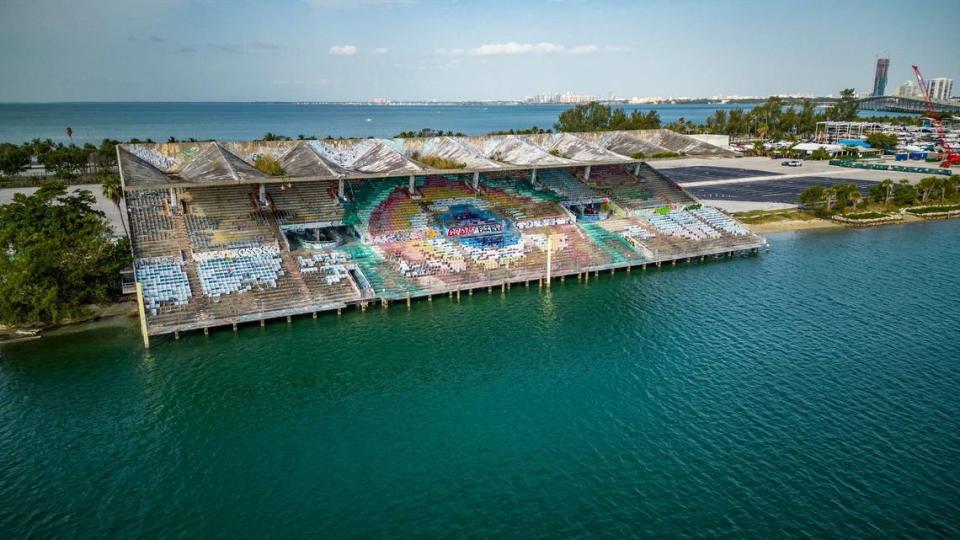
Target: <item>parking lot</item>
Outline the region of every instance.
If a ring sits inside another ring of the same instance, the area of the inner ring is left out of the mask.
[[[869,187],[877,182],[873,181],[840,177],[834,178],[828,177],[812,176],[800,178],[790,178],[786,179],[705,186],[701,187],[687,187],[688,191],[698,198],[704,200],[751,201],[771,203],[798,204],[798,197],[804,190],[814,185],[831,186],[839,184],[856,184],[865,195]]]
[[[707,166],[687,166],[685,167],[680,167],[660,169],[661,174],[678,183],[708,181],[709,180],[722,180],[777,175],[781,174],[762,170],[731,167]]]

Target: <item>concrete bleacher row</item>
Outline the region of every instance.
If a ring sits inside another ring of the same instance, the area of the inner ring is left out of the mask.
[[[602,196],[591,189],[573,174],[570,169],[546,169],[538,173],[538,183],[562,197],[569,200],[574,200],[595,199]]]
[[[335,181],[267,185],[265,201],[253,184],[128,192],[127,201],[138,261],[138,279],[143,284],[149,324],[157,329],[223,324],[259,314],[325,309],[378,298],[392,299],[478,287],[508,281],[536,280],[545,274],[549,258],[554,275],[736,249],[755,244],[758,238],[735,220],[714,209],[679,210],[695,200],[654,172],[618,166],[594,166],[588,178],[584,169],[569,169],[553,173],[541,169],[536,186],[526,171],[483,176],[477,190],[466,175],[428,176],[417,179],[415,193],[409,193],[406,179],[346,180],[346,201],[338,200]],[[503,235],[446,238],[448,222],[440,215],[461,204],[492,213],[504,226]],[[345,223],[357,229],[339,235],[336,243],[324,247],[284,242],[284,229]],[[580,223],[563,203],[588,197],[611,200],[610,206],[629,210],[593,223]],[[662,215],[652,210],[665,206],[674,209]],[[241,248],[255,248],[264,252],[241,252]],[[149,259],[163,254],[170,259]],[[354,240],[356,232],[364,244]]]
[[[192,295],[187,275],[183,269],[183,260],[178,257],[139,258],[135,263],[135,273],[137,281],[141,284],[143,293],[145,308],[151,315],[156,315],[161,307],[166,304],[181,306],[187,304]]]
[[[189,238],[192,248],[202,250],[248,247],[272,241],[274,236],[266,218],[257,206],[249,186],[229,186],[198,189],[187,189],[181,195]]]
[[[303,274],[317,273],[322,274],[324,282],[329,285],[337,284],[347,278],[348,272],[345,265],[350,258],[344,254],[337,252],[324,252],[320,253],[315,253],[308,257],[301,255],[297,256],[299,271]]]
[[[264,254],[252,256],[242,256],[227,258],[213,258],[197,261],[197,268],[200,281],[204,294],[215,299],[223,295],[246,292],[256,287],[267,287],[276,288],[278,279],[285,274],[279,256],[274,254]]]
[[[645,219],[655,227],[657,232],[665,235],[685,238],[695,241],[700,241],[708,238],[715,239],[725,235],[737,237],[748,236],[752,234],[748,229],[733,219],[713,207],[701,207],[694,210],[675,210],[668,212],[651,212],[645,215]]]
[[[282,184],[271,184],[267,186],[266,191],[279,224],[282,225],[312,223],[339,223],[343,221],[344,215],[344,209],[337,196],[337,181],[319,181],[313,182]]]
[[[135,252],[141,257],[164,256],[170,254],[175,245],[175,234],[173,221],[169,216],[167,200],[167,192],[162,190],[141,190],[127,193],[126,204],[131,235]]]

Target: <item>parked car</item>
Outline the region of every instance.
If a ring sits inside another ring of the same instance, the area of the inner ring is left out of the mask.
[[[781,164],[782,166],[797,167],[801,167],[804,163],[800,160],[792,159],[794,160],[787,160],[782,162]]]

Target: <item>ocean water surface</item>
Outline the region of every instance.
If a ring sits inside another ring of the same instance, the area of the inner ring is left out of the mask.
[[[959,536],[960,526],[960,299],[956,269],[960,264],[960,220],[862,230],[772,234],[770,254],[601,277],[584,285],[569,279],[549,290],[525,289],[426,302],[284,323],[155,341],[149,353],[141,349],[135,321],[0,348],[0,538],[75,536],[382,537],[483,536],[532,537],[725,536],[767,538],[773,536]]]
[[[0,142],[18,143],[37,138],[68,142],[65,132],[67,125],[73,130],[73,141],[79,144],[87,142],[98,143],[105,138],[124,140],[135,138],[165,141],[168,137],[228,140],[253,140],[271,132],[293,137],[300,135],[359,137],[391,137],[401,132],[429,128],[477,135],[499,130],[522,129],[537,126],[544,129],[552,128],[560,113],[572,105],[481,105],[477,104],[376,106],[370,105],[273,103],[269,102],[120,102],[116,103],[54,103],[0,104]],[[683,105],[623,106],[627,111],[656,109],[665,124],[681,118],[700,123],[719,109],[732,109],[735,105]],[[736,105],[749,110],[752,104]]]

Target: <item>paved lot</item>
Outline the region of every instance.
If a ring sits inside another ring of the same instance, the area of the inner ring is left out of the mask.
[[[865,195],[869,186],[877,182],[847,177],[832,177],[812,176],[808,177],[733,184],[714,185],[699,187],[687,187],[688,191],[701,200],[747,201],[769,203],[780,203],[796,205],[800,194],[809,187],[818,184],[825,186],[852,183],[857,185]]]
[[[663,169],[660,172],[675,182],[679,183],[735,179],[762,176],[769,176],[775,173],[757,169],[747,169],[735,167],[719,166],[688,166]]]
[[[903,178],[915,183],[925,176],[921,174],[905,173],[890,171],[873,171],[832,166],[826,161],[804,161],[803,167],[783,167],[780,159],[772,159],[765,157],[745,157],[743,158],[687,158],[672,160],[657,160],[649,162],[651,166],[670,177],[673,169],[681,169],[678,174],[685,175],[684,169],[702,170],[725,169],[732,171],[748,171],[747,175],[731,176],[735,173],[711,173],[726,176],[726,178],[709,178],[705,177],[687,180],[675,180],[684,183],[703,181],[724,181],[729,179],[781,175],[793,177],[799,176],[824,177],[831,177],[835,175],[839,178],[880,181],[888,177],[896,182]],[[846,171],[838,175],[840,171]]]
[[[104,212],[112,227],[117,234],[124,234],[123,226],[120,220],[120,213],[112,201],[103,197],[101,186],[97,184],[95,185],[82,185],[72,186],[68,189],[75,190],[85,189],[89,191],[97,198],[95,208]],[[38,188],[4,188],[0,190],[0,205],[6,204],[12,201],[15,194],[20,193],[31,194]]]

